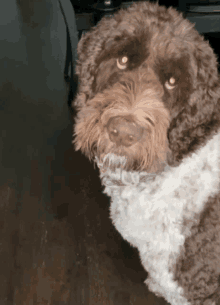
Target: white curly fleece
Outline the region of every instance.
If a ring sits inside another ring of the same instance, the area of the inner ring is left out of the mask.
[[[184,296],[182,287],[178,287],[178,283],[173,280],[173,274],[169,271],[175,262],[183,248],[186,237],[190,235],[190,230],[193,224],[199,222],[195,216],[201,213],[210,196],[214,196],[219,193],[220,171],[220,132],[189,157],[185,158],[179,166],[174,168],[167,166],[161,174],[154,175],[143,172],[128,172],[118,169],[114,172],[108,170],[102,173],[102,164],[98,162],[101,172],[101,178],[105,188],[104,192],[111,197],[111,218],[116,228],[126,240],[134,246],[138,248],[143,266],[149,272],[149,277],[145,282],[153,292],[160,296],[163,296],[171,305],[186,305],[190,304]],[[109,162],[124,162],[123,158],[110,154],[104,159],[109,159]],[[183,225],[183,218],[191,220],[187,227]]]

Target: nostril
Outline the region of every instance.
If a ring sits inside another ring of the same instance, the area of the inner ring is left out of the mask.
[[[117,129],[114,129],[110,132],[115,136],[119,135],[118,134],[118,133]]]
[[[133,142],[135,141],[135,137],[134,136],[129,134],[127,137],[127,141],[132,143]]]

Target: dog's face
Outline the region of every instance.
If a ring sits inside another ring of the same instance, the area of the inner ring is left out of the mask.
[[[78,50],[79,59],[77,69],[80,85],[78,95],[75,102],[78,112],[75,128],[75,138],[76,150],[80,149],[87,156],[91,159],[97,158],[101,162],[105,159],[109,166],[120,166],[127,170],[135,170],[153,172],[160,170],[165,164],[181,160],[196,144],[195,139],[206,121],[213,116],[213,106],[209,104],[211,97],[217,105],[217,89],[218,77],[216,59],[210,46],[203,39],[188,21],[173,9],[167,9],[156,4],[140,3],[134,5],[126,11],[121,11],[112,18],[102,20],[97,27],[83,37],[79,43]],[[126,162],[122,163],[118,162],[118,156],[125,157]],[[110,161],[105,158],[108,154],[115,157]],[[194,139],[190,140],[190,132],[194,133]],[[204,106],[207,111],[204,114]]]

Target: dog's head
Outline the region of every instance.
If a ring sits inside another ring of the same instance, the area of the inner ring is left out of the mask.
[[[157,4],[140,2],[135,4],[128,9],[119,11],[113,18],[103,18],[99,24],[89,32],[83,36],[78,45],[78,64],[76,69],[79,79],[79,92],[73,105],[78,111],[75,128],[75,140],[76,150],[80,149],[91,159],[98,158],[101,162],[109,153],[115,156],[113,163],[117,164],[117,156],[125,156],[126,162],[119,165],[128,170],[142,170],[153,172],[160,170],[164,163],[174,164],[181,161],[183,157],[192,152],[206,141],[208,137],[219,128],[220,113],[219,100],[220,92],[216,57],[208,42],[195,30],[193,25],[174,9],[162,7]]]

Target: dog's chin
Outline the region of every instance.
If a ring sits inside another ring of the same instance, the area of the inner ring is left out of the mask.
[[[130,167],[129,169],[127,158],[126,156],[123,156],[112,153],[109,153],[105,155],[101,155],[100,157],[95,157],[95,161],[100,169],[103,171],[110,170],[114,172],[117,169],[129,171],[130,171],[134,170]]]
[[[121,155],[113,153],[108,153],[108,154],[100,156],[100,158],[96,157],[95,160],[98,166],[103,172],[107,170],[110,171],[114,172],[119,169],[120,171],[135,172],[140,172],[147,171],[147,169],[136,160],[129,160],[128,156],[124,155]]]
[[[106,148],[98,150],[95,158],[97,164],[102,164],[102,168],[114,171],[118,169],[131,172],[134,171],[146,171],[146,166],[142,166],[146,160],[144,160],[143,156],[137,153],[136,154],[134,150],[128,150],[123,147],[117,147],[113,146],[106,149]]]
[[[161,163],[159,162],[154,162],[154,164],[147,164],[143,165],[140,160],[129,160],[129,157],[125,155],[113,153],[111,152],[112,153],[103,154],[98,157],[98,156],[95,157],[95,161],[97,165],[102,172],[109,171],[115,172],[117,170],[129,172],[138,172],[155,173],[155,174],[163,171],[164,169],[168,164],[166,161]]]

